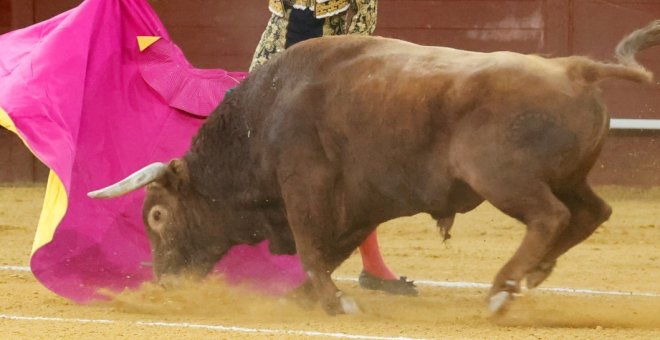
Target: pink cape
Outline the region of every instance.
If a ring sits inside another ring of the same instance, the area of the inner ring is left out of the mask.
[[[143,189],[116,199],[94,200],[87,198],[86,193],[112,183],[152,162],[165,162],[183,155],[188,148],[192,137],[208,115],[220,102],[225,92],[245,77],[245,73],[195,69],[185,59],[181,51],[170,40],[165,28],[145,0],[87,0],[76,8],[39,24],[0,36],[0,116],[4,114],[33,153],[52,170],[53,182],[61,185],[63,193],[56,195],[49,188],[30,263],[36,278],[54,292],[78,302],[84,302],[100,297],[96,290],[103,288],[118,291],[152,279],[150,248],[141,218]],[[258,288],[277,295],[298,286],[305,278],[297,256],[271,256],[264,242],[255,247],[235,246],[216,268],[232,283],[250,281]],[[62,207],[62,217],[50,219],[52,205]],[[137,36],[147,36],[141,40],[143,51],[138,47]]]

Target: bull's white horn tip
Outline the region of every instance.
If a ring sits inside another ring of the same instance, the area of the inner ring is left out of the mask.
[[[104,197],[101,192],[101,190],[95,190],[97,191],[92,191],[87,193],[87,196],[91,198],[102,198]]]

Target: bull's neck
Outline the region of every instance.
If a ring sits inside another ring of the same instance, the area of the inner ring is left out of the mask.
[[[232,105],[223,104],[207,120],[193,139],[191,150],[184,157],[189,169],[193,186],[203,195],[213,199],[221,199],[235,195],[237,191],[246,190],[250,185],[250,164],[252,159],[248,143],[252,133],[251,128],[243,112]]]

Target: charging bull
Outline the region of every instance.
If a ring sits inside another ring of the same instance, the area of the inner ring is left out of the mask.
[[[339,291],[331,279],[331,274],[381,222],[422,212],[431,214],[446,233],[450,229],[455,214],[468,212],[485,200],[526,225],[528,230],[516,252],[495,276],[489,295],[491,312],[501,311],[525,279],[528,287],[536,287],[550,275],[558,257],[590,235],[611,214],[611,208],[593,192],[586,180],[608,134],[609,115],[601,100],[599,82],[611,78],[650,83],[653,75],[634,60],[636,52],[660,43],[660,19],[626,36],[616,48],[617,63],[604,63],[578,56],[551,58],[507,52],[480,53],[440,47],[427,47],[389,38],[348,36],[314,39],[294,46],[254,72],[226,98],[195,135],[191,148],[181,159],[150,165],[110,187],[90,193],[90,197],[113,197],[146,186],[143,216],[153,253],[155,277],[180,274],[206,275],[231,246],[270,240],[272,253],[297,253],[309,278],[296,292],[306,300],[319,301],[328,314],[359,312],[356,301]]]

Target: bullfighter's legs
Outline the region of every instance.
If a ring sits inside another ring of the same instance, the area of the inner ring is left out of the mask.
[[[558,257],[577,244],[581,242],[591,235],[602,223],[608,219],[611,214],[611,207],[595,194],[591,188],[587,183],[582,183],[577,189],[568,193],[558,195],[561,201],[568,207],[571,212],[571,218],[568,227],[560,234],[550,250],[538,266],[528,273],[526,279],[528,288],[532,288],[536,287],[550,275]]]
[[[378,277],[384,280],[396,280],[398,278],[385,263],[383,258],[380,252],[379,247],[376,230],[375,229],[359,247],[363,265],[363,269],[370,274]]]
[[[494,313],[500,311],[511,298],[513,293],[519,292],[520,282],[526,275],[530,271],[538,265],[551,248],[558,236],[568,224],[570,219],[569,209],[554,195],[548,186],[544,183],[528,179],[517,178],[510,181],[503,181],[501,177],[499,182],[479,183],[473,184],[474,189],[490,202],[497,208],[509,215],[522,221],[527,227],[527,231],[521,244],[509,261],[502,267],[496,276],[489,294],[490,300],[489,309]]]
[[[358,280],[360,287],[373,290],[381,290],[392,294],[403,295],[416,296],[418,292],[413,282],[407,280],[405,276],[399,277],[394,274],[386,264],[380,252],[376,230],[374,229],[360,245],[359,248],[363,265],[363,271],[361,272]]]

